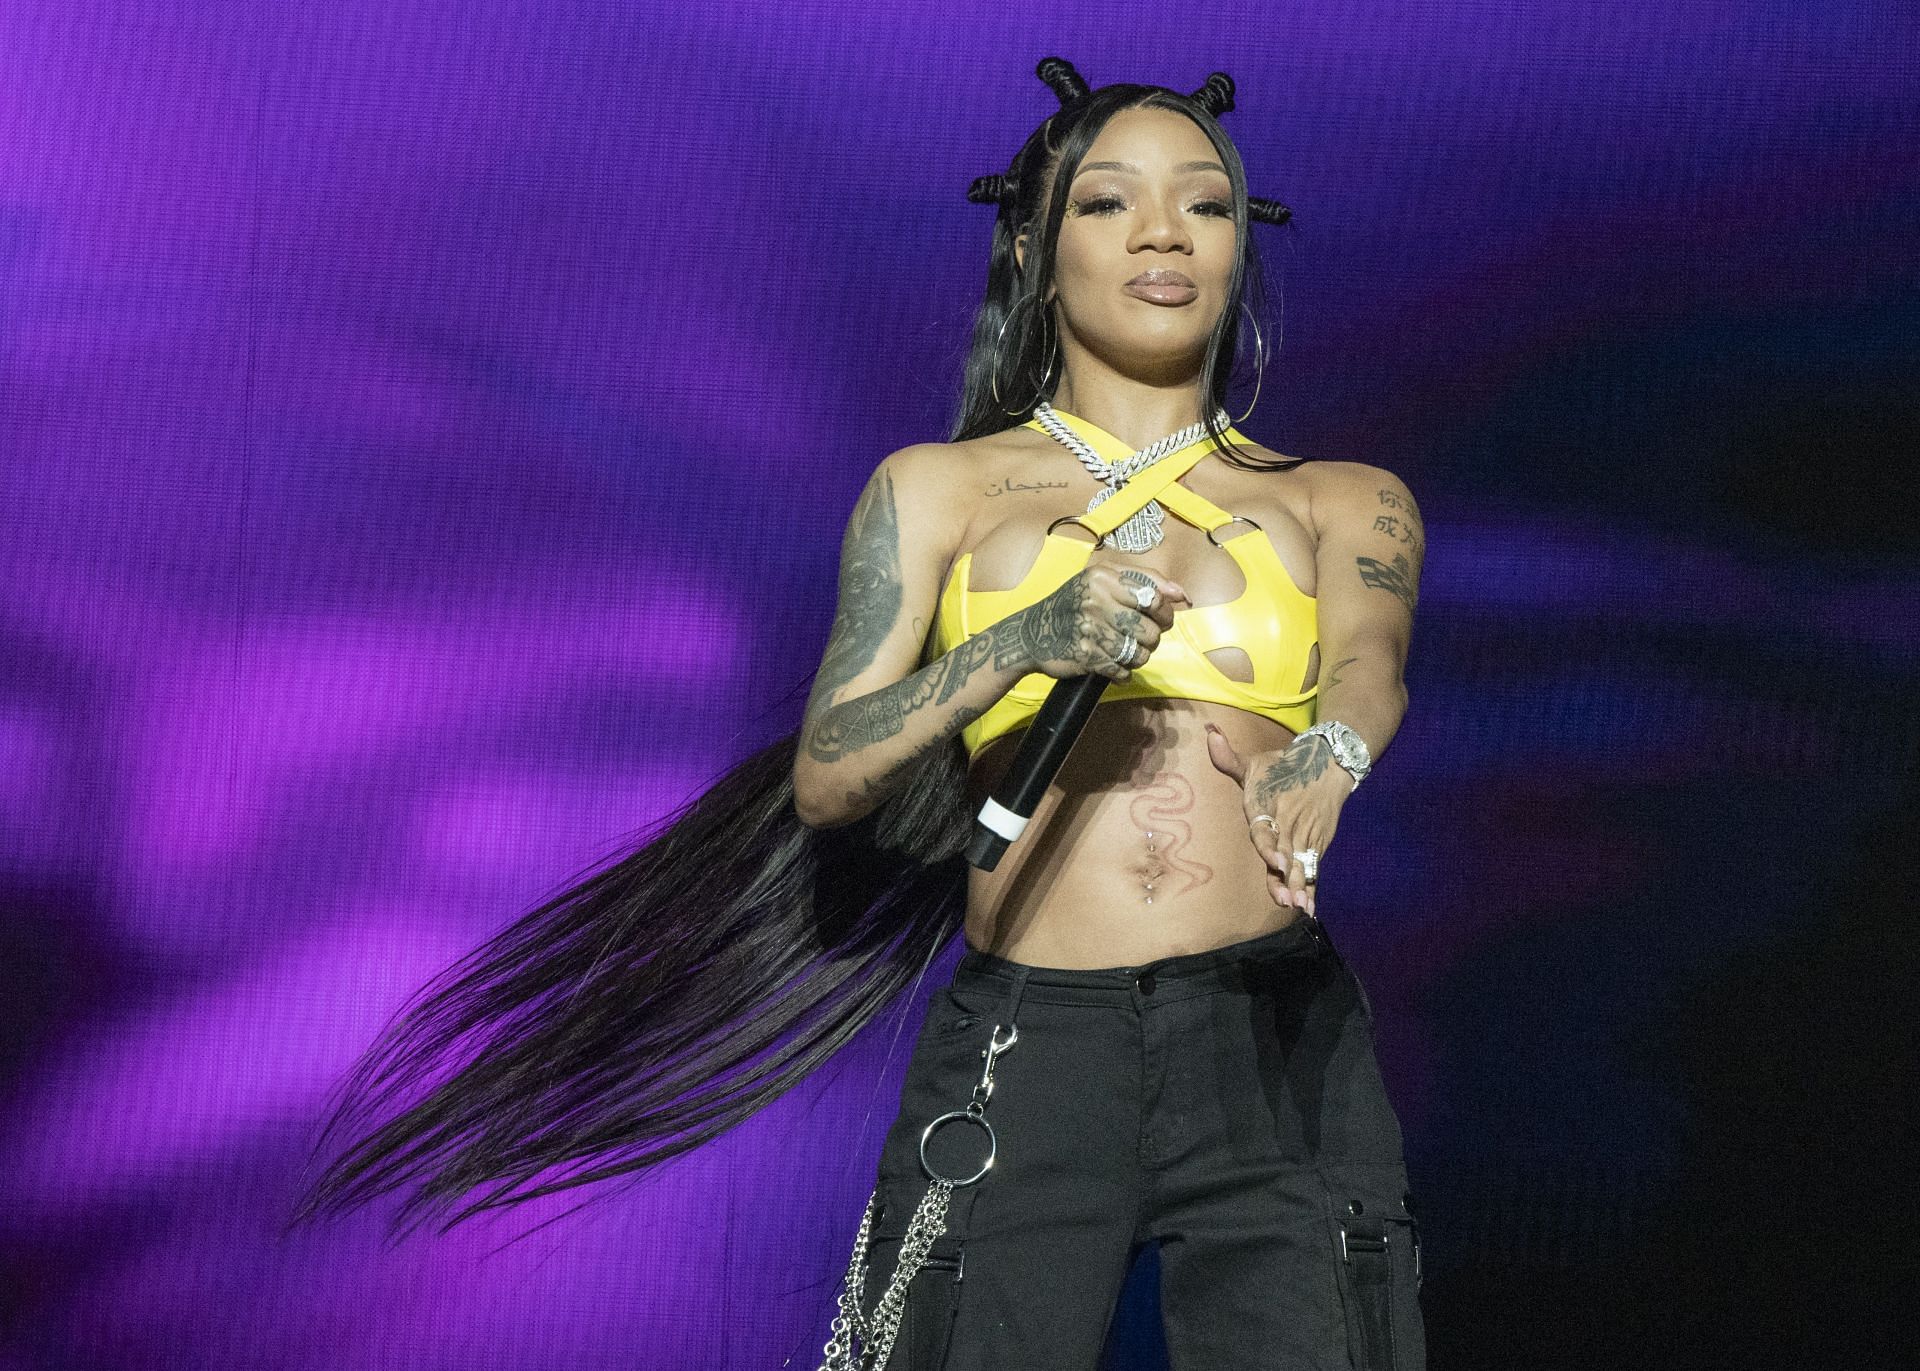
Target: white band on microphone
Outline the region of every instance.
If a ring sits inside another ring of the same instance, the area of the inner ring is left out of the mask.
[[[978,821],[995,833],[1010,842],[1018,838],[1029,821],[1028,817],[1019,815],[988,796],[978,816]]]

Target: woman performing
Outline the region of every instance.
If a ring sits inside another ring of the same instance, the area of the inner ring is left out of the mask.
[[[406,1213],[470,1214],[656,1165],[727,1130],[797,1083],[909,989],[956,931],[968,948],[922,1023],[838,1301],[825,1367],[1015,1371],[1095,1367],[1131,1258],[1158,1243],[1166,1343],[1177,1371],[1423,1368],[1417,1241],[1397,1120],[1381,1085],[1366,994],[1328,939],[1313,896],[1343,806],[1398,730],[1424,541],[1417,506],[1403,482],[1375,465],[1282,458],[1239,434],[1223,408],[1255,257],[1249,222],[1285,223],[1284,206],[1248,195],[1241,159],[1219,124],[1234,87],[1220,72],[1192,95],[1135,83],[1091,89],[1064,60],[1038,67],[1062,106],[969,198],[997,206],[989,272],[952,439],[891,452],[867,481],[843,538],[837,613],[799,730],[739,764],[643,844],[544,903],[444,975],[367,1055],[328,1131],[391,1110],[326,1169],[297,1219],[413,1184]],[[1055,680],[1095,673],[1111,682],[1041,805],[991,872],[960,860],[974,818]]]

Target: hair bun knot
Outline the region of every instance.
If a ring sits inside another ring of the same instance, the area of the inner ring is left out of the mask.
[[[1278,225],[1285,224],[1291,217],[1291,210],[1280,202],[1270,199],[1249,195],[1248,200],[1248,216],[1252,220]]]
[[[1007,177],[1003,174],[995,173],[977,177],[970,183],[966,198],[972,203],[998,203],[1004,198],[1007,186]]]
[[[1207,110],[1210,115],[1217,117],[1235,108],[1233,98],[1235,86],[1230,76],[1224,72],[1213,72],[1202,86],[1192,93],[1190,98]]]
[[[1089,94],[1090,88],[1071,63],[1065,59],[1054,57],[1042,58],[1036,69],[1036,75],[1054,91],[1063,108]]]

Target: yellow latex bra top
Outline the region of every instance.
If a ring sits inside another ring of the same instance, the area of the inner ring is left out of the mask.
[[[1101,702],[1149,697],[1173,697],[1219,702],[1271,718],[1296,733],[1315,722],[1318,686],[1296,693],[1317,642],[1317,600],[1298,589],[1263,530],[1249,521],[1237,519],[1177,481],[1215,447],[1204,433],[1201,439],[1137,473],[1117,493],[1073,520],[1100,542],[1151,499],[1203,531],[1235,560],[1246,580],[1245,590],[1233,601],[1179,610],[1146,664],[1134,670],[1126,681],[1108,683]],[[1037,559],[1018,586],[1004,591],[970,591],[971,551],[957,558],[940,598],[925,660],[930,662],[991,625],[1044,598],[1087,564],[1096,543],[1066,532],[1064,523],[1046,536]],[[995,739],[1029,725],[1055,681],[1042,671],[1023,676],[1010,691],[961,732],[970,758]],[[1125,443],[1091,423],[1055,408],[1054,413],[1106,460],[1115,463],[1133,454]],[[1205,653],[1224,647],[1241,647],[1253,666],[1254,680],[1246,683],[1225,675]],[[1237,521],[1243,531],[1223,539],[1217,531]],[[1249,441],[1230,426],[1227,436],[1238,443]],[[1023,425],[1044,432],[1037,419]]]

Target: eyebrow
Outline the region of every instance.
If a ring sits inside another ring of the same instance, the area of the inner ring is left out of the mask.
[[[1102,169],[1116,170],[1137,175],[1142,174],[1140,167],[1134,164],[1115,161],[1083,162],[1078,171],[1088,171]],[[1225,168],[1217,162],[1201,160],[1185,162],[1175,167],[1174,172],[1179,173],[1206,170],[1218,171],[1225,175]]]

